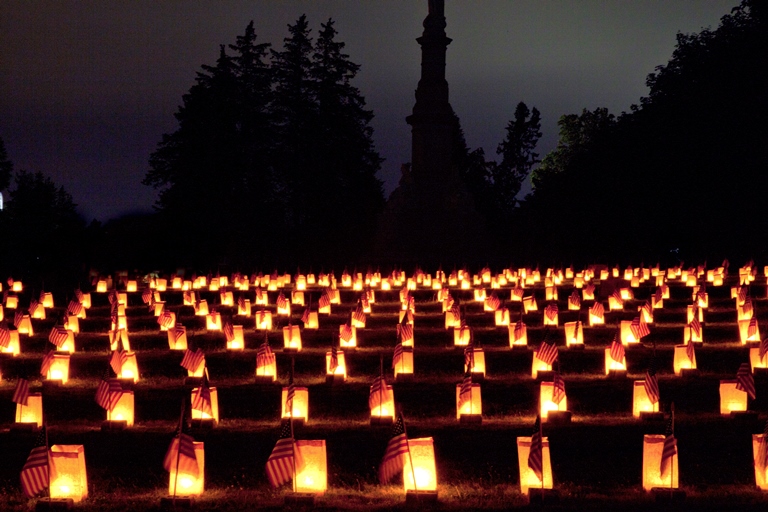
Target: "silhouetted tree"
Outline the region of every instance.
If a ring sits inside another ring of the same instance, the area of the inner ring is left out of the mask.
[[[509,122],[506,129],[507,134],[505,139],[498,147],[496,153],[502,155],[502,161],[492,168],[491,175],[497,195],[498,207],[501,213],[506,217],[510,215],[517,202],[516,197],[520,191],[522,183],[527,177],[534,165],[539,162],[538,155],[534,150],[542,134],[540,130],[540,112],[534,107],[531,111],[523,101],[517,105],[514,115],[514,119]]]
[[[358,89],[351,84],[360,66],[351,62],[348,55],[343,53],[344,43],[335,40],[337,32],[331,19],[321,27],[314,49],[311,71],[318,115],[318,126],[313,136],[317,140],[313,166],[309,170],[306,183],[312,186],[311,205],[314,211],[322,214],[311,217],[316,220],[314,227],[324,237],[330,236],[330,247],[339,247],[338,256],[364,250],[359,245],[372,230],[376,215],[384,205],[382,182],[375,177],[382,161],[375,148],[372,138],[373,130],[370,124],[374,112],[365,109],[365,101]],[[329,233],[321,228],[325,223],[336,227],[335,232]],[[345,243],[351,236],[356,244]],[[334,207],[327,207],[329,200]]]
[[[506,130],[506,138],[498,145],[496,153],[502,156],[502,162],[487,161],[482,147],[471,151],[467,147],[461,130],[456,143],[462,178],[473,196],[478,211],[495,224],[509,221],[518,201],[516,197],[520,191],[522,184],[535,164],[539,162],[535,147],[541,135],[540,128],[540,113],[535,107],[530,111],[524,102],[520,102],[516,108],[513,120],[509,120]]]
[[[50,284],[57,280],[76,278],[82,262],[81,246],[83,239],[85,224],[76,211],[72,196],[62,187],[56,186],[52,180],[39,173],[30,173],[22,170],[14,173],[6,207],[0,216],[0,231],[3,235],[3,249],[0,253],[3,268],[17,275],[44,279]]]
[[[310,242],[319,252],[338,246],[343,234],[360,236],[359,227],[370,222],[383,203],[381,183],[375,178],[381,159],[373,147],[370,124],[373,114],[364,108],[366,102],[351,82],[359,68],[342,52],[344,44],[335,40],[336,33],[331,19],[323,26],[314,47],[306,17],[302,15],[290,29],[281,51],[271,50],[268,43],[257,44],[252,21],[234,44],[222,48],[215,66],[204,65],[176,115],[180,127],[173,133],[165,135],[152,156],[144,183],[160,189],[161,228],[185,239],[199,238],[206,246],[194,249],[195,263],[226,262],[243,266],[257,258],[263,262],[282,260]],[[338,253],[349,254],[349,245]]]
[[[565,256],[583,251],[615,260],[628,256],[649,261],[665,258],[669,251],[679,249],[683,259],[694,260],[766,256],[766,247],[757,234],[768,231],[768,218],[762,213],[764,190],[768,189],[768,174],[765,169],[768,128],[764,121],[768,115],[768,25],[764,3],[746,0],[724,17],[716,30],[707,29],[697,34],[679,34],[671,60],[648,77],[649,95],[617,120],[598,130],[574,157],[565,150],[544,159],[542,177],[520,220],[530,227],[527,248]],[[548,238],[534,237],[537,226],[548,225]]]
[[[562,116],[558,121],[559,131],[559,139],[556,149],[546,155],[541,164],[531,175],[533,191],[541,190],[553,176],[568,169],[580,155],[587,151],[596,138],[607,132],[616,122],[616,117],[605,108],[598,108],[593,111],[583,110],[581,115],[571,114]]]

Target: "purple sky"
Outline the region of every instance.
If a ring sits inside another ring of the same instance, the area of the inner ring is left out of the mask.
[[[220,44],[232,43],[252,19],[259,39],[280,48],[288,25],[305,12],[315,35],[321,23],[332,17],[351,60],[363,66],[355,82],[374,112],[374,141],[385,160],[380,174],[387,194],[398,184],[400,163],[410,160],[410,130],[404,119],[410,112],[419,75],[421,23],[427,12],[427,0],[383,0],[119,1],[106,0],[50,1],[4,0],[0,6],[0,134],[17,169],[43,172],[71,193],[85,218],[105,220],[130,212],[151,210],[157,192],[140,184],[148,168],[148,158],[163,134],[176,128],[173,114],[202,64],[214,64]],[[480,1],[446,0],[447,35],[454,40],[448,49],[447,72],[452,106],[459,116],[470,148],[482,147],[492,157],[519,100],[541,110],[543,136],[537,147],[542,156],[556,146],[558,119],[562,115],[605,106],[617,115],[646,94],[645,77],[671,57],[677,32],[697,32],[706,27],[714,28],[739,0],[486,0]]]

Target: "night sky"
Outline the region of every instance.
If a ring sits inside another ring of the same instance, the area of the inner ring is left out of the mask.
[[[410,130],[404,119],[410,113],[419,76],[421,24],[427,13],[427,0],[205,1],[40,1],[4,0],[0,6],[0,134],[15,168],[43,172],[70,192],[84,217],[103,221],[130,212],[150,211],[157,192],[140,184],[148,168],[148,159],[163,134],[177,128],[173,115],[202,64],[214,64],[221,44],[233,43],[252,19],[260,42],[270,42],[279,50],[288,28],[304,12],[315,35],[321,23],[332,17],[351,60],[362,66],[355,83],[374,112],[374,141],[385,160],[380,175],[388,195],[398,182],[400,164],[410,160]],[[451,104],[459,116],[470,148],[482,147],[492,157],[519,100],[541,111],[543,136],[537,149],[542,156],[556,147],[558,119],[561,115],[607,106],[614,115],[627,110],[647,93],[645,78],[658,65],[666,64],[674,49],[676,32],[697,32],[706,27],[714,28],[739,0],[562,0],[446,0],[447,35],[454,40],[448,48],[447,69]]]

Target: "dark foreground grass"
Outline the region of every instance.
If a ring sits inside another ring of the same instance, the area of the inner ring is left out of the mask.
[[[417,294],[415,381],[395,383],[395,394],[406,415],[410,437],[434,437],[440,500],[435,510],[502,510],[527,508],[527,498],[519,493],[516,436],[529,436],[538,399],[538,384],[530,378],[531,351],[509,351],[506,328],[494,328],[479,304],[468,304],[469,321],[487,352],[488,377],[482,385],[485,419],[481,426],[460,426],[455,419],[455,385],[461,380],[463,352],[451,347],[452,333],[443,329],[439,304],[431,300],[432,291]],[[107,363],[106,334],[108,311],[103,295],[94,298],[101,303],[90,313],[71,363],[73,379],[69,385],[44,391],[51,444],[84,444],[90,495],[76,510],[122,511],[157,510],[169,484],[161,461],[172,436],[182,396],[189,398],[179,363],[182,354],[168,352],[165,335],[158,332],[154,317],[136,302],[129,309],[129,324],[143,379],[136,387],[136,427],[120,433],[103,433],[98,428],[104,413],[93,401],[95,386]],[[746,425],[718,415],[718,380],[731,377],[748,353],[736,341],[735,314],[727,288],[713,289],[704,346],[696,349],[702,376],[686,380],[671,375],[672,345],[680,343],[689,290],[678,286],[643,347],[628,348],[630,378],[641,378],[657,342],[662,399],[666,408],[674,400],[678,412],[676,433],[680,452],[680,483],[689,496],[676,510],[768,510],[768,495],[755,490],[750,435],[763,429],[761,425]],[[606,380],[602,373],[603,351],[614,335],[616,323],[636,316],[637,300],[620,313],[609,313],[610,326],[585,329],[587,349],[578,351],[561,350],[561,361],[574,421],[570,427],[543,427],[550,441],[555,486],[563,499],[550,510],[666,510],[641,489],[642,435],[663,432],[663,425],[646,425],[630,418],[632,380]],[[307,349],[295,357],[297,383],[310,387],[310,423],[296,429],[297,439],[326,439],[329,491],[317,500],[318,510],[398,510],[406,507],[401,485],[379,486],[376,471],[390,435],[388,428],[371,428],[367,421],[367,391],[384,355],[385,372],[391,359],[398,303],[392,301],[376,304],[367,329],[359,331],[361,348],[348,355],[350,381],[331,387],[323,383],[324,356],[355,299],[355,295],[345,291],[346,308],[337,308],[319,332],[304,332]],[[291,357],[278,351],[279,382],[274,386],[256,386],[252,380],[256,349],[264,334],[247,329],[245,352],[231,353],[222,350],[223,335],[206,333],[189,308],[180,306],[178,294],[167,293],[168,300],[191,330],[190,345],[205,348],[213,384],[218,386],[222,422],[216,429],[195,436],[206,444],[206,492],[197,502],[196,510],[284,510],[286,486],[276,491],[268,486],[263,467],[277,439],[281,384],[287,381]],[[18,477],[34,438],[5,431],[0,432],[0,511],[30,510],[35,501],[23,498]],[[0,424],[4,427],[14,419],[10,399],[15,377],[36,374],[53,317],[25,342],[22,356],[2,361],[3,374],[12,382],[0,383]],[[532,349],[546,336],[540,313],[526,315]],[[749,403],[752,410],[768,409],[768,381],[757,380],[758,400]],[[566,311],[562,300],[560,322],[575,320],[578,313]],[[275,349],[282,343],[279,328],[268,334]],[[562,347],[562,327],[551,332]],[[651,291],[647,286],[635,295],[647,299]]]
[[[442,511],[485,510],[512,510],[539,509],[529,505],[527,497],[521,494],[515,485],[503,484],[487,487],[475,485],[471,484],[443,485],[438,486],[438,501],[435,505],[421,504],[414,507],[406,506],[403,491],[395,486],[380,487],[367,485],[332,489],[315,500],[315,510],[337,511],[381,511],[419,509]],[[652,510],[741,511],[764,511],[768,505],[768,497],[763,493],[734,486],[703,488],[683,487],[687,497],[683,503],[657,504],[652,495],[634,488],[617,487],[607,492],[586,486],[561,486],[558,491],[560,503],[544,506],[543,510],[561,511],[618,510],[631,512]],[[241,512],[255,510],[273,511],[290,510],[285,504],[286,490],[275,491],[229,488],[212,488],[194,502],[194,511]],[[75,510],[85,512],[124,512],[161,510],[159,501],[166,495],[159,491],[130,492],[118,491],[92,497],[76,505]],[[10,512],[30,510],[36,501],[14,496],[4,503],[0,501],[1,508]]]

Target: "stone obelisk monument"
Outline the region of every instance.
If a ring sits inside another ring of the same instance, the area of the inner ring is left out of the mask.
[[[459,123],[449,102],[449,90],[445,75],[447,46],[452,42],[445,32],[444,0],[428,0],[429,12],[423,23],[423,35],[417,39],[422,53],[421,76],[415,93],[416,99],[412,114],[405,119],[412,128],[412,160],[410,166],[404,165],[400,183],[389,199],[379,223],[374,258],[392,263],[448,266],[485,260],[483,249],[486,245],[485,224],[476,211],[471,197],[460,177],[460,169],[456,161],[459,136]]]

